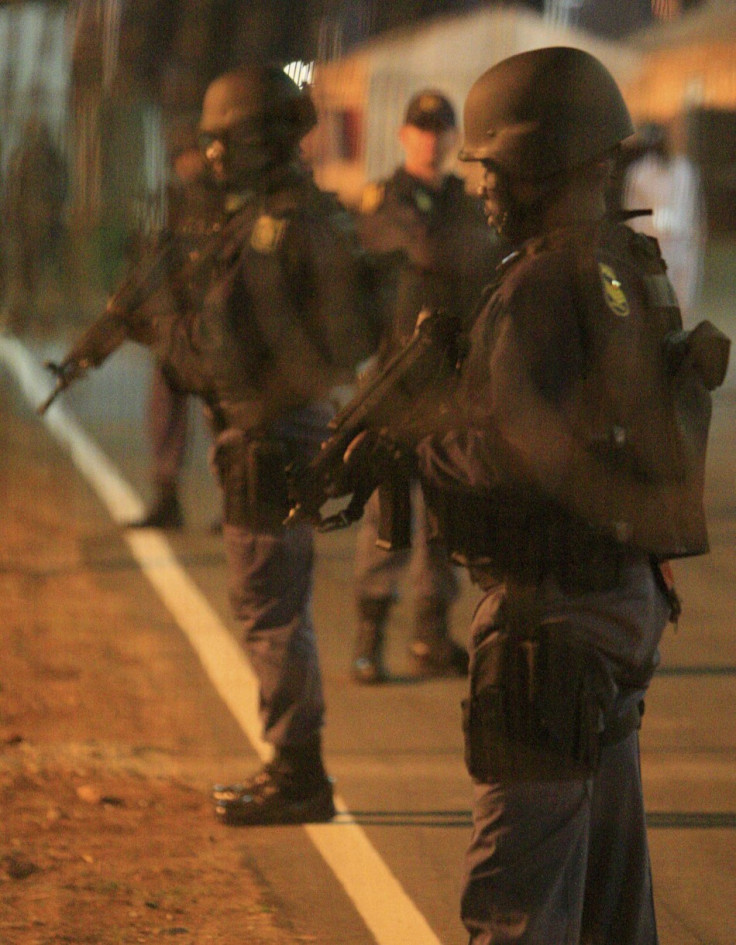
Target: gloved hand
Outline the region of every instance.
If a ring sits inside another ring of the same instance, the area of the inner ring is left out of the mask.
[[[337,451],[326,442],[316,462],[305,466],[292,466],[287,469],[287,477],[291,510],[286,523],[292,524],[307,518],[323,530],[346,526],[360,518],[368,498],[381,483],[400,477],[412,477],[415,466],[415,458],[412,450],[381,433],[363,431],[351,440],[344,453],[341,446]],[[345,496],[351,496],[349,504],[339,512],[323,518],[320,510],[329,499],[338,499]],[[327,461],[322,465],[319,461],[327,455]]]

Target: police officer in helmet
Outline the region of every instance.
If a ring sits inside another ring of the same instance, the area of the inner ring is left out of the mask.
[[[519,54],[496,64],[478,79],[466,97],[463,159],[483,164],[483,194],[489,221],[516,249],[503,263],[495,289],[475,324],[462,371],[454,429],[425,439],[416,447],[419,474],[448,546],[485,591],[471,626],[470,696],[464,704],[466,761],[474,782],[474,828],[466,859],[461,915],[474,945],[511,942],[527,945],[657,945],[638,751],[638,730],[645,692],[658,661],[659,640],[676,603],[662,563],[671,556],[702,553],[708,547],[702,512],[702,465],[692,469],[674,443],[678,436],[664,343],[682,324],[656,243],[606,215],[605,194],[616,148],[633,131],[627,108],[613,78],[598,60],[577,48],[555,47]],[[697,377],[687,376],[698,401],[707,402],[707,392]],[[706,411],[689,419],[707,429]]]
[[[306,464],[325,438],[332,411],[329,388],[352,379],[356,364],[373,351],[376,341],[366,326],[367,307],[359,250],[348,215],[335,199],[318,190],[299,155],[300,141],[317,121],[311,99],[279,67],[247,66],[215,79],[205,93],[199,132],[200,147],[213,175],[222,187],[228,217],[200,314],[185,337],[172,335],[170,369],[185,390],[198,385],[210,411],[215,439],[213,465],[223,491],[225,543],[230,599],[249,659],[259,681],[259,705],[266,741],[274,747],[274,758],[259,771],[238,784],[214,786],[215,816],[228,825],[323,821],[333,816],[332,786],[323,766],[321,743],[324,706],[315,635],[310,608],[314,551],[310,525],[301,522],[285,530],[288,501],[285,467]],[[187,377],[188,356],[196,354],[197,381]]]
[[[316,123],[316,114],[311,99],[278,67],[261,67],[255,66],[232,71],[213,81],[205,93],[199,130],[200,145],[215,178],[231,191],[238,192],[248,187],[263,188],[271,185],[266,176],[277,168],[287,166],[294,158],[300,141]]]

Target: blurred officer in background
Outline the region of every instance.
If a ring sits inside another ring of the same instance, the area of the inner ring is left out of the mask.
[[[466,194],[463,179],[447,170],[458,143],[455,111],[448,98],[434,89],[423,90],[410,99],[399,135],[404,155],[403,163],[388,180],[370,184],[364,192],[359,223],[359,238],[379,271],[385,328],[377,360],[377,370],[411,339],[421,309],[442,309],[457,315],[466,327],[477,309],[483,288],[490,280],[499,257],[479,200]],[[385,631],[402,571],[409,562],[414,596],[414,631],[409,653],[417,676],[464,676],[468,663],[467,649],[450,638],[449,611],[458,593],[458,580],[444,548],[438,543],[428,543],[424,504],[420,490],[415,488],[412,499],[414,532],[411,551],[387,551],[376,546],[380,511],[377,491],[368,502],[359,530],[356,549],[355,588],[358,627],[352,674],[359,683],[377,683],[388,678],[383,656]]]
[[[637,216],[630,221],[632,228],[657,238],[684,318],[692,317],[702,280],[707,232],[705,204],[699,170],[685,152],[681,141],[676,145],[678,127],[670,130],[662,124],[651,123],[642,127],[637,135],[642,154],[628,166],[624,179],[622,201],[624,209],[650,209],[652,214]]]
[[[32,327],[50,328],[64,309],[64,294],[69,287],[64,284],[64,271],[67,263],[68,243],[65,210],[69,192],[69,178],[66,163],[46,124],[34,115],[25,125],[20,143],[9,157],[4,201],[4,240],[6,251],[6,297],[0,319],[12,330],[20,334]]]
[[[702,504],[702,476],[709,410],[708,386],[685,358],[674,381],[665,362],[665,339],[680,338],[681,318],[656,242],[606,218],[605,195],[616,149],[633,131],[625,103],[612,77],[597,59],[578,49],[558,47],[514,55],[481,75],[467,95],[462,159],[482,163],[487,214],[492,225],[517,248],[501,265],[499,280],[475,323],[461,374],[455,430],[424,439],[418,446],[418,472],[448,547],[485,591],[471,626],[470,696],[464,705],[466,760],[474,781],[474,829],[467,858],[461,915],[474,945],[657,945],[639,760],[638,731],[645,692],[658,662],[658,643],[677,602],[660,563],[671,556],[702,553],[708,548]],[[685,448],[677,428],[689,442],[702,444],[695,457]],[[690,393],[677,405],[671,391],[680,384]]]
[[[334,813],[332,785],[323,765],[321,733],[324,703],[311,603],[314,551],[311,525],[301,522],[286,530],[282,524],[289,510],[285,468],[307,462],[327,436],[327,424],[333,412],[329,395],[332,386],[353,381],[356,365],[375,350],[376,336],[368,330],[361,255],[349,215],[334,198],[319,191],[299,155],[299,143],[317,121],[312,101],[279,67],[249,66],[223,75],[211,83],[204,97],[199,133],[201,150],[215,179],[223,186],[226,220],[202,306],[185,332],[175,322],[162,361],[173,386],[201,394],[210,412],[215,440],[212,460],[224,495],[224,537],[231,602],[249,659],[259,681],[259,706],[266,741],[274,747],[274,759],[242,783],[214,787],[215,815],[225,824],[242,825],[330,820]]]
[[[179,483],[186,452],[188,428],[189,395],[175,389],[168,380],[161,364],[157,363],[154,368],[148,405],[148,423],[152,454],[152,473],[154,501],[142,519],[130,523],[130,527],[145,528],[180,529],[184,523],[179,491]],[[224,221],[223,194],[210,175],[206,162],[198,146],[196,128],[178,128],[171,152],[172,179],[167,188],[167,227],[174,237],[187,243],[190,252],[196,253],[198,249]]]

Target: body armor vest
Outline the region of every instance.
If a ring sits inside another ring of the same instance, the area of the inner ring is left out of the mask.
[[[499,464],[496,471],[477,470],[481,488],[460,492],[427,484],[430,502],[437,512],[441,534],[461,561],[480,561],[500,573],[515,573],[534,580],[550,569],[593,571],[602,561],[614,562],[618,554],[637,548],[661,559],[705,553],[708,545],[703,499],[706,450],[711,411],[711,390],[723,381],[728,361],[729,340],[707,322],[686,333],[656,242],[624,226],[605,223],[594,233],[566,235],[556,246],[541,240],[525,246],[504,271],[472,343],[476,347],[464,389],[470,405],[471,426],[481,427]],[[542,319],[555,316],[555,308],[546,308],[545,277],[563,287],[554,297],[569,301],[563,357],[549,358],[539,343],[534,351],[534,312],[523,311],[524,327],[514,326],[519,286],[523,300],[537,300]],[[486,389],[473,398],[481,382]]]

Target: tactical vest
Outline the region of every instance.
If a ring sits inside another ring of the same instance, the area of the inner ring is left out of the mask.
[[[577,247],[573,277],[582,361],[566,395],[557,404],[535,392],[528,401],[564,435],[565,449],[549,451],[550,437],[528,435],[545,424],[510,411],[495,431],[501,463],[508,443],[521,444],[518,478],[501,479],[496,489],[463,494],[428,487],[429,501],[438,516],[440,532],[458,559],[490,566],[493,570],[533,579],[553,567],[590,577],[606,561],[615,568],[616,557],[634,548],[664,559],[707,552],[708,543],[703,501],[706,450],[711,410],[711,390],[723,382],[728,362],[729,340],[708,322],[684,333],[679,310],[656,242],[627,227],[608,223]],[[509,353],[509,333],[494,333],[492,324],[486,329],[491,348],[480,360],[480,365],[497,363]],[[525,258],[548,249],[543,240],[525,247],[502,275],[501,284]],[[518,388],[510,379],[510,390],[493,390],[498,402],[516,396]],[[534,380],[522,378],[525,391],[534,390]],[[540,284],[540,309],[544,307],[544,286]]]
[[[665,558],[702,554],[709,550],[703,502],[706,450],[711,414],[711,390],[722,383],[727,369],[729,341],[707,322],[688,334],[683,332],[680,312],[657,242],[622,225],[605,224],[595,253],[583,258],[580,279],[585,302],[579,313],[588,365],[582,382],[568,406],[570,427],[593,462],[572,467],[564,494],[568,508],[619,541]],[[606,488],[606,495],[596,494],[601,485]]]
[[[338,203],[306,180],[269,195],[267,202],[255,198],[243,204],[224,226],[215,255],[208,263],[208,279],[201,305],[160,320],[156,352],[175,387],[202,396],[212,409],[218,426],[248,430],[265,427],[284,414],[311,401],[325,396],[331,386],[351,380],[356,363],[371,354],[375,343],[367,324],[358,248],[346,214]]]

